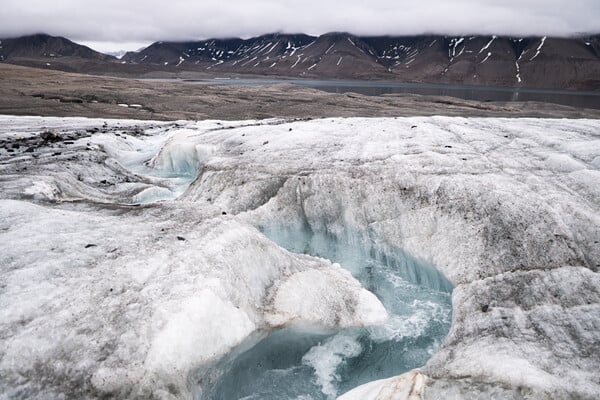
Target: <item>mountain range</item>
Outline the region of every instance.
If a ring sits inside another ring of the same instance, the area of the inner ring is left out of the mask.
[[[200,73],[216,76],[244,75],[320,79],[347,79],[462,84],[561,89],[600,90],[600,36],[581,38],[470,36],[442,36],[438,35],[365,37],[342,33],[329,33],[317,37],[306,35],[272,34],[246,39],[217,39],[183,42],[157,42],[137,52],[129,52],[120,59],[110,55],[102,54],[64,38],[40,34],[0,41],[0,61],[9,63],[87,73],[140,75],[158,71],[171,74]]]

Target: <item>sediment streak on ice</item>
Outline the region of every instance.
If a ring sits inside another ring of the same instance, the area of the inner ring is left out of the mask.
[[[48,398],[63,393],[77,397],[189,396],[185,377],[206,360],[217,358],[256,329],[302,321],[330,326],[375,323],[385,317],[380,307],[350,276],[321,259],[288,253],[252,228],[274,222],[304,226],[360,246],[385,244],[399,248],[438,267],[455,284],[453,325],[448,339],[422,370],[425,399],[452,393],[512,394],[526,392],[538,397],[592,398],[600,392],[597,374],[600,324],[600,245],[600,123],[592,120],[485,119],[430,117],[389,119],[328,119],[312,121],[180,122],[179,126],[143,125],[150,137],[132,135],[129,128],[138,122],[119,122],[121,130],[79,137],[72,144],[48,143],[0,151],[0,283],[0,383],[6,396]],[[24,144],[47,128],[75,131],[105,123],[92,120],[0,117],[0,137],[12,143],[21,134]],[[405,390],[398,382],[416,382],[412,377],[374,383],[362,390],[370,393]],[[316,302],[309,308],[294,299],[300,293]],[[167,190],[178,200],[160,202]],[[190,169],[192,173],[184,180],[175,175]]]

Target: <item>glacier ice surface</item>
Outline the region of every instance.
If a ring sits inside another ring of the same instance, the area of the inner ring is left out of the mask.
[[[334,393],[336,374],[342,376],[358,349],[353,332],[365,332],[377,343],[422,329],[418,319],[400,318],[382,308],[398,287],[416,282],[437,292],[453,284],[451,331],[424,366],[396,377],[374,381],[344,394],[344,399],[418,396],[422,398],[598,398],[600,386],[598,375],[600,335],[600,191],[600,122],[593,120],[462,118],[437,117],[295,121],[183,122],[176,123],[4,116],[0,118],[0,140],[19,146],[0,148],[0,393],[6,398],[187,398],[204,395],[224,375],[203,374],[205,368],[227,362],[243,364],[264,356],[270,345],[299,343],[288,359],[300,359],[298,375],[318,370],[322,379],[302,383]],[[367,270],[351,263],[353,254],[367,254],[370,261],[399,271],[399,276],[378,275],[388,283],[369,286]],[[302,236],[302,249],[268,239]],[[48,129],[72,140],[41,140]],[[415,307],[438,312],[426,299],[416,300]],[[277,382],[276,369],[260,378],[260,382]],[[384,289],[378,300],[366,290]],[[340,353],[349,357],[332,370]],[[308,334],[289,331],[297,328],[317,330]],[[317,307],[304,307],[305,297]],[[393,261],[401,254],[407,262]]]

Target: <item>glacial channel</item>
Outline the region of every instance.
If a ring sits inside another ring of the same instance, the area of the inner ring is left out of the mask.
[[[249,400],[334,399],[345,392],[365,383],[398,375],[424,365],[447,335],[451,321],[451,296],[452,284],[431,265],[412,257],[400,249],[381,244],[371,235],[348,231],[341,238],[331,232],[315,231],[309,226],[289,226],[272,224],[258,227],[265,236],[289,251],[327,259],[344,267],[366,288],[376,295],[388,312],[389,318],[385,325],[349,328],[333,331],[304,326],[293,326],[253,336],[224,358],[212,365],[203,367],[195,376],[194,398],[201,400],[242,399]]]

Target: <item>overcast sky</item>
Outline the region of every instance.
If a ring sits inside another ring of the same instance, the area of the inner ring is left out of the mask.
[[[88,43],[100,50],[134,49],[157,40],[185,40],[218,37],[248,37],[271,32],[320,34],[333,31],[345,31],[362,35],[439,33],[450,34],[466,34],[470,33],[526,35],[550,35],[565,36],[583,33],[600,33],[600,0],[333,0],[69,0],[1,0],[0,5],[0,38],[41,32],[64,36],[76,41]]]

